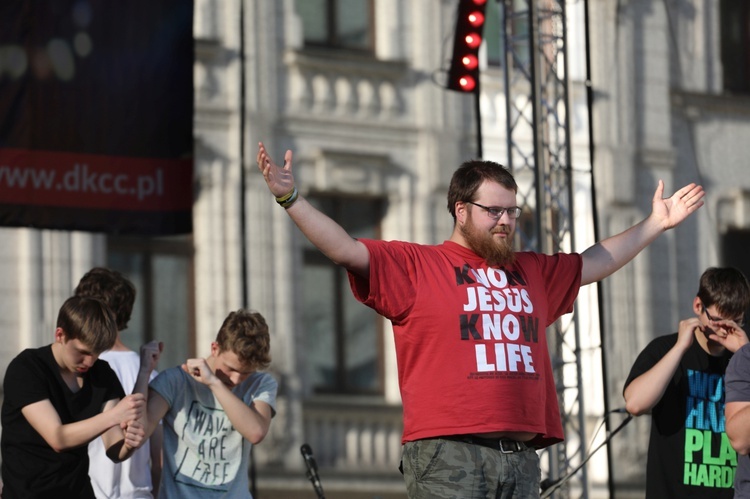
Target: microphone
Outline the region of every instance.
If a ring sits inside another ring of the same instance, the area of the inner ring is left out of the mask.
[[[325,499],[322,487],[318,473],[316,461],[315,461],[311,447],[306,443],[301,446],[300,450],[306,464],[308,470],[307,475],[308,479],[310,480],[319,499]]]

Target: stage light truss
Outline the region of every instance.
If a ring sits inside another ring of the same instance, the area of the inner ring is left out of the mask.
[[[561,251],[571,251],[574,239],[570,117],[569,112],[565,0],[500,0],[503,16],[503,35],[505,51],[505,74],[508,164],[519,183],[518,199],[525,212],[518,226],[520,249],[538,251],[550,254]],[[583,400],[578,313],[578,309],[546,329],[566,441],[546,449],[542,454],[543,479],[554,481],[565,476],[586,458],[585,417]],[[585,466],[554,493],[552,497],[588,497],[587,473]]]

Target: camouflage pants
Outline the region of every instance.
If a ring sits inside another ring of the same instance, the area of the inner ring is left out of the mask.
[[[512,499],[540,498],[541,475],[538,456],[532,448],[512,453],[506,453],[490,448],[456,441],[437,438],[408,442],[403,446],[402,462],[408,497],[412,499]]]

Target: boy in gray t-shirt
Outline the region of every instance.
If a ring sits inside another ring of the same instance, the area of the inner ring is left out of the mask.
[[[164,370],[149,385],[147,436],[162,419],[164,436],[163,451],[163,469],[159,497],[199,498],[217,496],[239,498],[250,498],[248,472],[250,448],[264,439],[268,432],[275,409],[277,383],[269,374],[257,372],[270,364],[270,338],[266,322],[260,314],[239,310],[228,315],[211,347],[209,358],[188,359],[182,366]]]

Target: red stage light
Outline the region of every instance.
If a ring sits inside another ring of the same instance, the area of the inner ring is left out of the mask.
[[[472,70],[477,68],[478,66],[478,61],[477,57],[471,54],[467,54],[461,59],[463,66],[467,69]]]
[[[479,11],[474,11],[468,15],[468,21],[471,26],[478,27],[484,25],[485,18],[483,14]]]
[[[471,48],[474,49],[478,48],[481,44],[482,41],[481,36],[476,33],[469,33],[464,38],[466,45]]]
[[[449,89],[462,92],[477,92],[479,88],[479,61],[478,54],[482,41],[482,35],[486,17],[486,0],[460,0],[458,5],[453,50],[446,86]]]
[[[459,78],[459,84],[462,90],[466,92],[472,92],[476,86],[476,83],[473,77],[467,75]]]

